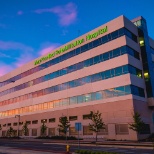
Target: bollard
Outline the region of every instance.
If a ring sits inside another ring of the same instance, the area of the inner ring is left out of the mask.
[[[66,145],[66,154],[70,154],[70,146],[68,145]]]

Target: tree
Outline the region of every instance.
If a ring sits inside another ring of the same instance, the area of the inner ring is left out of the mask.
[[[41,136],[44,136],[47,129],[47,125],[46,127],[45,122],[42,122],[41,129]]]
[[[70,122],[68,120],[66,116],[62,117],[60,117],[59,122],[61,123],[57,126],[59,126],[59,131],[64,133],[66,137],[67,133],[67,131],[70,126]]]
[[[145,124],[141,119],[141,117],[139,113],[137,112],[135,112],[134,116],[133,114],[133,119],[134,123],[130,124],[128,125],[130,125],[129,129],[131,129],[137,132],[137,134],[140,134],[144,129]]]
[[[104,129],[104,124],[102,120],[101,113],[98,112],[100,111],[95,112],[95,114],[92,110],[90,113],[90,119],[92,120],[92,124],[89,123],[89,129],[93,131],[94,133],[95,131],[96,137],[96,141],[97,143],[97,138],[98,132],[101,130],[99,129]]]
[[[10,137],[14,137],[15,133],[15,131],[11,126],[7,131],[7,136]]]
[[[29,129],[28,130],[28,125],[27,121],[23,124],[22,128],[22,132],[25,136],[28,135]]]

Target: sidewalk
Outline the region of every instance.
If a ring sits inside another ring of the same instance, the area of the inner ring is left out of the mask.
[[[98,141],[97,144],[100,145],[113,145],[128,146],[137,146],[154,147],[154,142],[145,142],[129,141],[107,141],[103,140],[105,141]],[[47,139],[21,139],[19,140],[15,140],[13,141],[30,142],[28,141],[36,142],[51,143],[57,143],[66,144],[66,141],[65,140],[61,140]],[[95,145],[94,140],[93,141],[91,140],[87,141],[89,140],[80,140],[80,144],[88,144]],[[71,144],[78,144],[78,140],[68,140],[68,143]]]

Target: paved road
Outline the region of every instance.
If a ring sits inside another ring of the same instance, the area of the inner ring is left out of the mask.
[[[22,150],[33,150],[39,152],[50,153],[50,152],[55,154],[58,153],[64,153],[65,151],[65,143],[54,143],[36,142],[29,141],[27,142],[23,142],[25,141],[20,142],[20,140],[18,141],[4,140],[0,140],[0,150],[2,146],[3,147],[10,147],[17,151]],[[108,145],[97,145],[99,146],[91,145],[81,145],[80,148],[83,149],[89,149],[97,151],[101,151],[116,152],[120,154],[120,153],[129,154],[154,154],[154,149],[153,151],[152,147],[137,147],[131,146],[133,147],[123,146],[123,147]],[[77,148],[78,150],[78,145],[71,143],[69,143],[71,147],[71,152],[74,152]],[[3,152],[6,154],[10,154]]]

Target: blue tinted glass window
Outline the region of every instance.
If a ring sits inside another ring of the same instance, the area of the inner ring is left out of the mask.
[[[92,93],[91,96],[91,100],[96,100],[96,96],[95,93]]]
[[[129,66],[129,72],[132,74],[136,75],[137,73],[136,72],[136,68],[133,67],[129,65],[128,68]]]
[[[84,62],[84,67],[86,67],[90,66],[90,60],[89,59],[85,61]]]
[[[59,57],[57,57],[56,59],[55,57],[55,62],[56,64],[59,63]]]
[[[127,53],[127,51],[126,46],[122,46],[120,49],[121,50],[121,54],[123,54]]]
[[[112,38],[111,34],[108,34],[107,37],[107,41],[113,40],[112,39]]]
[[[89,45],[89,49],[92,49],[93,47],[93,42],[90,42]]]
[[[114,77],[115,75],[115,70],[113,69],[111,69],[110,74],[111,72],[111,77]]]
[[[109,55],[110,60],[113,56],[113,51],[110,51],[109,54]]]
[[[125,88],[126,87],[123,86],[119,87],[115,88],[115,89],[117,92],[118,96],[125,95]]]
[[[76,51],[76,55],[80,54],[80,48],[77,48]]]
[[[131,48],[127,46],[127,50],[129,54],[130,55],[134,57],[134,52],[132,48],[131,50]]]
[[[97,39],[99,40],[99,45],[103,44],[102,43],[102,38]]]
[[[70,106],[72,104],[76,104],[77,102],[77,97],[71,97],[70,100]]]
[[[144,89],[138,88],[139,90],[139,96],[144,97],[145,97]]]
[[[82,103],[83,101],[83,96],[81,95],[82,96],[78,96],[77,99],[78,103]]]
[[[90,66],[93,65],[93,58],[91,58],[90,61]]]
[[[79,65],[77,64],[75,65],[69,66],[68,69],[68,73],[72,72],[76,69],[76,65]]]
[[[91,101],[91,94],[85,94],[87,95],[83,95],[83,102],[87,102]]]
[[[117,67],[119,68],[115,68],[115,76],[118,76],[122,74],[122,67]]]
[[[108,60],[109,58],[109,53],[105,53],[104,52],[103,57],[104,60]]]
[[[84,78],[84,82],[86,83],[90,83],[91,81],[91,76],[88,76]]]
[[[139,95],[139,92],[137,87],[132,85],[131,86],[131,90],[133,95]]]
[[[122,29],[118,30],[119,34],[119,36],[123,36],[124,34],[124,28],[120,28]]]
[[[120,49],[119,48],[114,50],[113,51],[113,57],[116,57],[120,55]]]
[[[131,94],[131,89],[130,85],[126,86],[125,87],[125,93],[127,94]]]
[[[112,91],[114,90],[103,90],[103,98],[110,98],[114,96],[114,93]]]
[[[95,93],[96,99],[97,100],[102,99],[102,93],[101,92],[97,92]]]
[[[128,69],[128,65],[124,65],[126,66],[123,66],[123,73],[125,74],[129,72]]]
[[[99,43],[98,39],[94,41],[93,42],[93,47],[95,47],[99,45]]]
[[[113,32],[111,33],[112,39],[114,39],[118,37],[118,31]]]
[[[106,43],[108,40],[107,34],[106,36],[103,36],[102,39],[102,43]]]
[[[49,75],[45,75],[43,80],[46,81],[49,79]]]
[[[93,58],[94,60],[94,64],[96,64],[100,62],[99,56],[97,56]]]
[[[61,75],[63,75],[67,74],[67,69],[62,69],[60,72]]]
[[[105,78],[105,73],[103,72],[100,73],[102,80],[106,79]]]
[[[111,77],[111,74],[110,70],[108,70],[104,72],[105,76],[105,80],[106,79]]]
[[[74,81],[76,81],[76,86],[79,86],[83,85],[82,79],[78,79]]]
[[[56,71],[56,76],[59,77],[60,75],[60,71],[58,71],[60,70]]]
[[[69,89],[68,88],[69,83],[64,83],[62,84],[61,85],[61,90]]]
[[[77,69],[78,70],[84,68],[84,62],[81,62],[76,65]]]
[[[125,30],[125,35],[129,37],[130,38],[132,38],[132,36],[130,32],[126,29]]]
[[[100,62],[103,62],[104,61],[103,57],[103,53],[101,56],[100,54]]]
[[[71,88],[76,87],[76,82],[74,81],[70,81],[69,84],[70,89]]]
[[[57,85],[58,86],[54,86],[54,92],[60,91],[59,90],[59,86]]]
[[[95,82],[101,80],[101,78],[100,73],[96,74],[95,74],[91,76],[91,82]]]
[[[88,49],[88,44],[86,44],[81,47],[81,52],[87,51]]]

